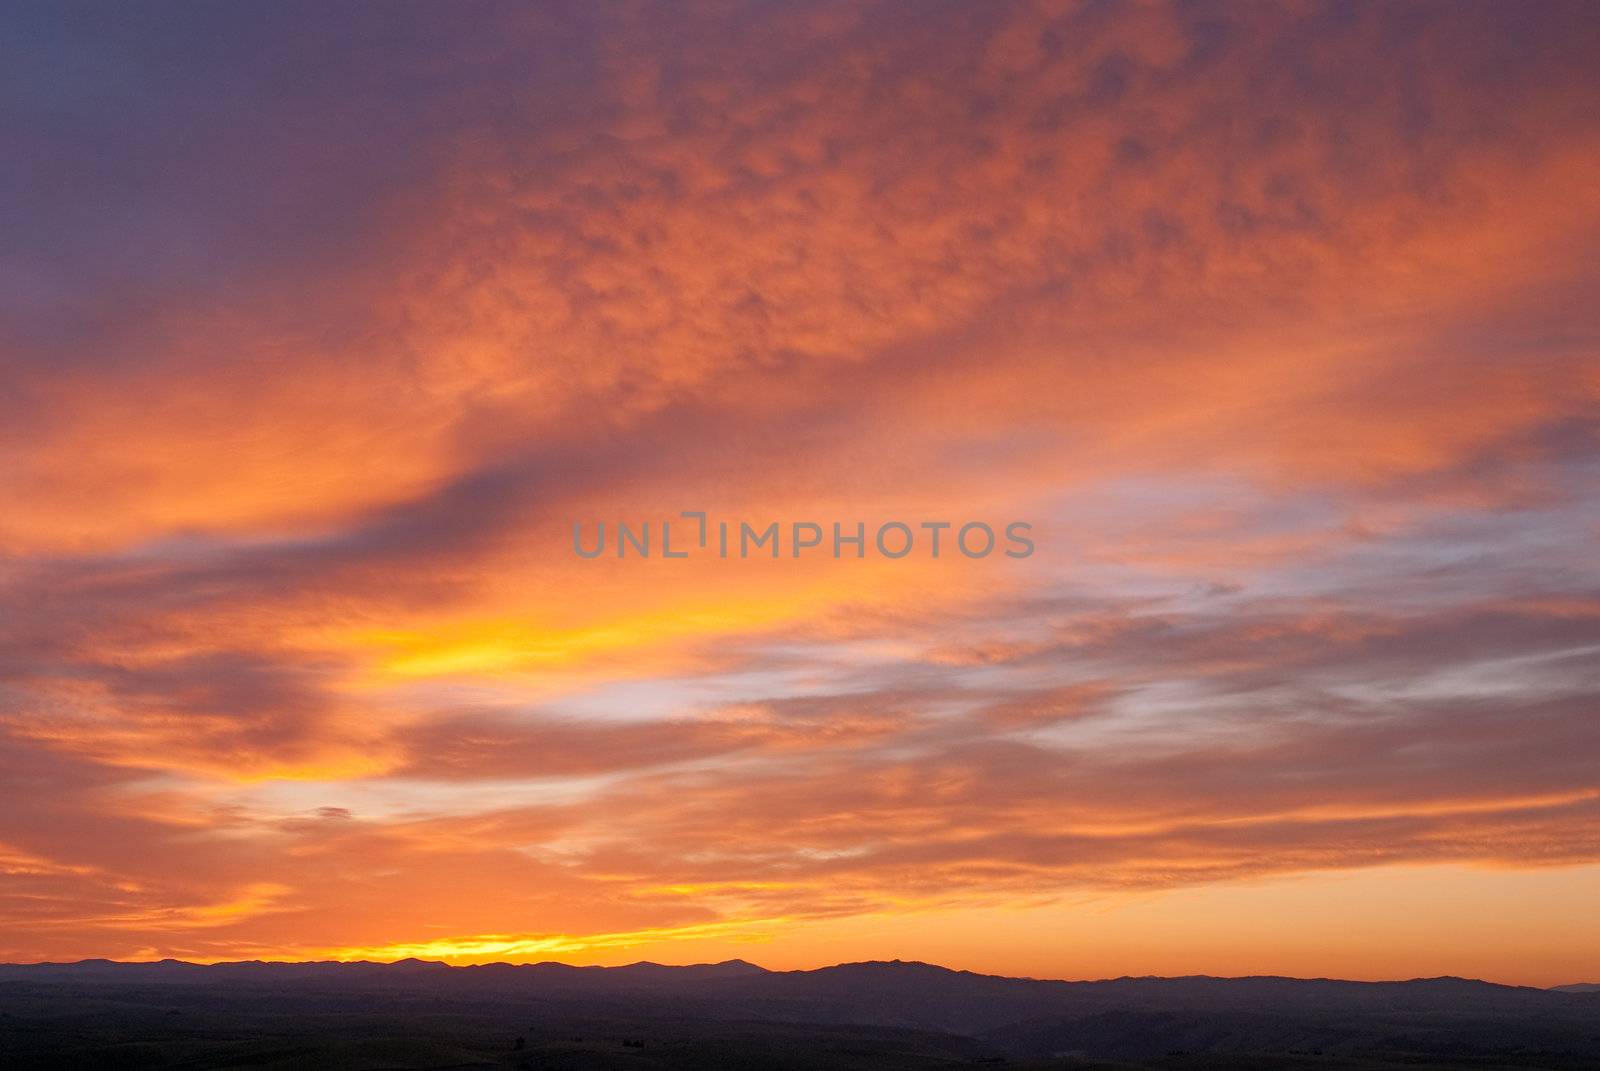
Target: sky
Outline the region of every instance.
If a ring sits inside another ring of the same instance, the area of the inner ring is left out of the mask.
[[[8,5],[0,28],[0,821],[0,960],[334,958],[683,963],[740,957],[779,969],[892,957],[1043,978],[1210,973],[1399,978],[1453,974],[1544,986],[1600,977],[1600,67],[1600,15],[1587,3],[980,4]],[[574,553],[572,530],[672,522],[675,547],[693,543],[688,510],[717,521],[867,525],[867,553],[675,557]],[[1031,555],[928,553],[921,522],[1030,524]],[[899,520],[920,540],[903,559],[876,552],[870,533]]]

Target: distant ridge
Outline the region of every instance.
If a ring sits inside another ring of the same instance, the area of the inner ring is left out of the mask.
[[[1600,986],[1580,985],[1541,989],[1447,976],[1376,982],[1265,976],[1123,977],[1090,981],[1045,980],[981,974],[917,961],[857,961],[809,970],[773,971],[741,959],[677,966],[644,961],[618,966],[571,965],[557,961],[517,964],[503,962],[458,966],[413,957],[396,961],[236,961],[202,964],[168,958],[156,961],[83,960],[69,963],[0,964],[0,981],[219,985],[295,982],[343,989],[423,985],[449,992],[479,992],[498,989],[534,996],[616,996],[643,991],[710,1003],[761,1003],[765,1011],[781,1015],[798,1007],[841,1021],[882,1021],[977,1030],[1067,1006],[1246,1007],[1258,1005],[1353,1010],[1421,1006],[1524,1008],[1563,1001],[1589,1002]]]
[[[122,961],[103,958],[29,963],[0,963],[0,978],[50,975],[140,977],[151,980],[209,975],[241,975],[257,972],[340,975],[351,972],[502,972],[575,973],[624,979],[649,977],[680,980],[765,976],[770,977],[879,977],[890,974],[904,980],[915,976],[943,979],[959,978],[1022,985],[1093,987],[1291,985],[1349,987],[1480,987],[1505,991],[1579,993],[1600,992],[1600,983],[1578,983],[1541,989],[1449,975],[1374,981],[1266,975],[1236,976],[1191,975],[1177,976],[1150,975],[1078,980],[1044,979],[1028,976],[993,975],[914,960],[878,960],[852,961],[806,970],[775,971],[739,958],[716,962],[673,965],[644,960],[615,966],[568,964],[554,959],[521,964],[499,961],[482,964],[453,965],[442,961],[409,957],[392,961],[360,960],[246,960],[200,963],[172,958]]]
[[[979,974],[916,961],[855,961],[812,970],[774,971],[739,959],[683,966],[641,962],[616,967],[578,966],[555,962],[455,966],[415,958],[393,962],[120,962],[97,960],[0,966],[0,1004],[156,1008],[178,1017],[188,1007],[203,1015],[278,1016],[286,1023],[309,1022],[335,1008],[367,1016],[456,1015],[529,1023],[560,1021],[724,1024],[730,1031],[839,1030],[912,1031],[960,1040],[970,1051],[1033,1059],[1077,1051],[1119,1060],[1160,1059],[1172,1052],[1329,1052],[1358,1056],[1380,1050],[1487,1061],[1530,1052],[1550,1054],[1565,1062],[1518,1065],[1595,1068],[1600,1050],[1600,986],[1584,985],[1542,989],[1452,977],[1373,982],[1275,977],[1126,977],[1093,981],[1044,980]]]

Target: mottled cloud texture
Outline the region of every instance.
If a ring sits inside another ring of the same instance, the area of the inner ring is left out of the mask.
[[[1588,4],[797,4],[33,7],[8,11],[0,74],[0,230],[0,956],[694,959],[741,954],[780,966],[889,954],[1030,974],[1274,971],[1575,981],[1600,953],[1600,338],[1600,20]],[[689,508],[749,521],[1031,520],[1038,551],[1029,559],[578,560],[571,522],[657,521]]]

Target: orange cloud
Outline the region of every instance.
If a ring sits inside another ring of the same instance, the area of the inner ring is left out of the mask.
[[[1204,951],[1207,890],[1283,881],[1274,910],[1368,874],[1512,872],[1532,890],[1544,868],[1594,864],[1595,469],[1600,381],[1592,319],[1600,131],[1594,122],[1594,22],[1580,9],[1419,11],[987,5],[905,17],[805,3],[734,21],[711,12],[496,10],[477,26],[410,11],[403,31],[231,24],[219,11],[160,34],[134,14],[95,83],[63,89],[39,71],[18,82],[30,223],[0,260],[10,295],[0,335],[0,735],[0,916],[8,958],[109,954],[600,958],[659,946],[678,956],[760,938],[790,958],[948,911],[952,948],[990,967],[958,937],[1004,914],[1070,920],[1084,899],[1193,898],[1178,943]],[[570,524],[660,521],[697,508],[737,522],[1031,521],[1039,549],[1031,559],[578,559]],[[338,53],[290,88],[260,66],[261,42]],[[1017,938],[993,960],[1049,973]]]

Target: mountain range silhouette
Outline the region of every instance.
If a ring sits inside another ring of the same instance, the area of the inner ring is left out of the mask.
[[[405,1067],[915,1067],[998,1061],[1017,1066],[1242,1067],[1314,1066],[1323,1068],[1448,1067],[1600,1068],[1600,987],[1584,983],[1542,990],[1452,977],[1373,982],[1275,977],[1127,977],[1095,981],[1060,981],[986,975],[909,961],[852,962],[813,970],[773,971],[739,959],[678,967],[644,961],[614,968],[551,963],[457,966],[415,959],[392,962],[233,962],[204,965],[169,959],[135,964],[110,960],[0,966],[0,1066],[77,1066],[75,1056],[100,1066]],[[615,1064],[623,1040],[631,1063]],[[105,1052],[131,1056],[122,1065]]]

